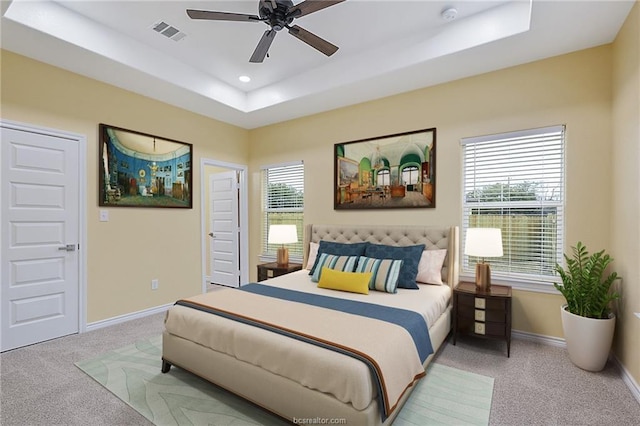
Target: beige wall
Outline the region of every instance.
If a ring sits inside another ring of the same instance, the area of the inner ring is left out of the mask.
[[[8,52],[2,50],[2,118],[87,135],[87,164],[86,173],[88,245],[87,298],[87,319],[89,323],[174,302],[177,298],[199,293],[202,288],[200,214],[200,158],[205,157],[233,163],[245,163],[248,156],[248,131],[202,116]],[[110,222],[99,222],[97,199],[97,136],[100,122],[194,144],[193,209],[109,208]],[[151,291],[150,280],[159,278],[159,290]]]
[[[573,244],[581,239],[588,247],[610,249],[610,221],[611,155],[611,46],[604,46],[387,98],[281,123],[251,131],[250,169],[257,179],[260,165],[282,161],[303,160],[305,165],[305,223],[348,223],[383,224],[405,223],[443,225],[461,225],[461,173],[462,153],[459,140],[466,137],[560,124],[567,124],[567,198],[566,243]],[[333,144],[347,141],[431,127],[437,127],[436,170],[437,176],[436,208],[380,211],[333,211]],[[562,337],[559,308],[564,300],[561,296],[523,291],[514,291],[514,329],[550,336]],[[260,211],[255,209],[250,212],[250,225],[254,236],[260,228]],[[250,253],[253,275],[259,250],[259,241],[253,238]],[[260,188],[254,184],[252,198],[258,197]]]
[[[613,161],[611,236],[612,234],[612,255],[615,259],[615,268],[623,278],[621,291],[622,297],[618,314],[615,349],[617,355],[636,382],[640,384],[640,318],[634,317],[633,312],[640,312],[640,138],[640,4],[636,3],[618,36],[613,46],[613,134],[612,141]]]

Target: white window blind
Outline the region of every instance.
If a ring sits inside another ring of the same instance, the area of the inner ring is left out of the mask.
[[[263,217],[262,236],[262,256],[275,258],[279,244],[268,244],[268,233],[270,225],[279,224],[296,224],[299,243],[287,244],[290,260],[295,261],[302,261],[303,252],[302,248],[304,205],[304,166],[302,162],[264,166],[262,168]]]
[[[492,277],[550,283],[553,276],[555,263],[562,262],[563,244],[565,185],[564,164],[565,126],[555,126],[517,132],[463,139],[463,214],[463,245],[467,229],[473,227],[501,228],[502,233],[504,257],[486,259],[491,265]],[[463,271],[472,274],[479,259],[464,255],[463,260]]]

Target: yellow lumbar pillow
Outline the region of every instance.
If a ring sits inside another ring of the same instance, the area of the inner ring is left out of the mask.
[[[331,289],[364,294],[368,294],[369,290],[369,283],[372,276],[371,272],[364,273],[350,272],[345,272],[324,267],[323,267],[321,272],[320,279],[317,286],[321,288]]]

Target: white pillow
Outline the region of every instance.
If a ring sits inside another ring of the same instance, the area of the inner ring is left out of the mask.
[[[319,243],[310,242],[310,245],[306,269],[310,270],[312,269],[316,259],[319,247]]]
[[[418,267],[418,271],[416,279],[417,282],[430,284],[443,285],[442,276],[442,268],[447,251],[446,249],[440,249],[436,250],[423,250]]]

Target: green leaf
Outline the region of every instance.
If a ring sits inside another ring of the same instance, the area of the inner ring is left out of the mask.
[[[611,286],[614,280],[618,278],[617,273],[613,272],[603,279],[606,269],[613,260],[604,250],[591,254],[582,243],[578,242],[572,249],[572,256],[564,255],[566,265],[566,269],[559,264],[555,264],[555,269],[563,283],[554,283],[554,287],[565,297],[569,311],[577,315],[592,318],[607,318],[610,312],[610,303],[619,298],[619,294],[611,291]]]

